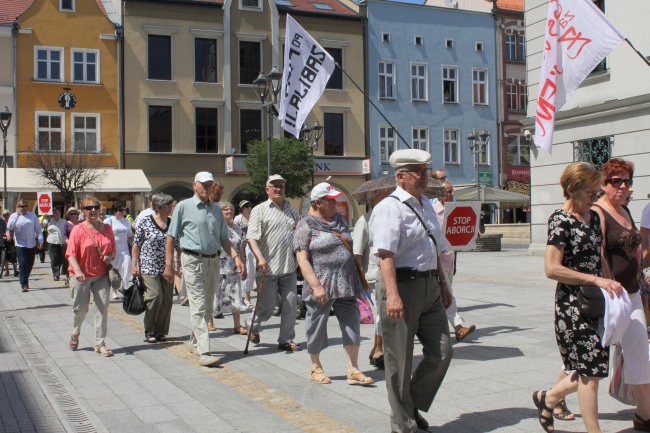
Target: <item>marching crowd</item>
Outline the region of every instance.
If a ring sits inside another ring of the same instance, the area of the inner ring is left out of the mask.
[[[56,209],[45,222],[27,209],[27,202],[19,199],[15,213],[3,212],[0,229],[4,234],[0,275],[11,264],[24,293],[29,291],[29,278],[37,252],[46,242],[54,280],[64,279],[71,288],[74,316],[69,348],[77,351],[83,321],[92,302],[95,306],[95,352],[103,357],[114,355],[105,343],[110,300],[121,297],[133,278],[140,278],[145,288],[144,339],[150,343],[164,341],[169,332],[174,290],[178,292],[180,305],[188,305],[192,331],[189,343],[201,366],[210,367],[220,364],[210,347],[210,332],[216,330],[213,317],[225,311],[233,316],[233,333],[248,337],[248,343],[257,344],[263,339],[262,326],[279,306],[280,326],[276,349],[291,352],[304,349],[295,340],[296,306],[300,295],[307,311],[305,347],[310,357],[309,375],[313,382],[324,385],[331,383],[319,354],[330,344],[326,323],[335,314],[341,330],[348,384],[366,386],[375,382],[358,368],[361,310],[366,298],[375,306],[375,337],[368,361],[385,372],[392,432],[415,432],[429,428],[419,411],[428,411],[453,359],[450,328],[459,342],[477,329],[459,316],[452,285],[457,259],[442,233],[445,203],[454,199],[453,186],[443,169],[430,169],[431,155],[423,150],[395,150],[388,160],[395,171],[395,182],[367,193],[370,211],[349,228],[335,204],[341,192],[325,181],[314,186],[309,195],[311,204],[307,216],[301,217],[285,198],[286,180],[280,175],[270,175],[266,184],[267,200],[255,206],[242,199],[237,217],[234,204],[220,201],[224,188],[208,171],[195,174],[193,197],[178,202],[161,192],[151,196],[150,206],[133,219],[123,201],[115,201],[108,217],[96,197],[84,197],[78,209]],[[560,180],[566,203],[549,217],[545,269],[547,277],[558,282],[555,294],[555,332],[562,364],[553,387],[532,393],[541,429],[552,433],[555,420],[571,421],[576,418],[564,401],[566,395],[577,391],[581,414],[588,433],[599,433],[597,394],[599,380],[610,375],[610,346],[619,345],[624,359],[622,374],[636,401],[633,429],[650,432],[650,367],[646,318],[646,292],[650,278],[650,205],[644,210],[639,231],[627,206],[632,193],[633,163],[615,157],[599,169],[588,163],[569,164]],[[608,308],[594,313],[585,286],[601,287],[600,300]],[[432,178],[445,188],[443,196],[430,199],[425,194]],[[422,346],[423,358],[413,371],[413,350],[416,336]],[[251,321],[241,322],[241,312],[254,308]],[[257,290],[256,306],[251,303],[251,292]],[[302,293],[298,294],[298,277],[303,279]]]

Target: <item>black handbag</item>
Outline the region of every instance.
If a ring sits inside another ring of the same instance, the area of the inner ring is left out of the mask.
[[[125,313],[132,315],[140,315],[146,310],[146,306],[144,296],[145,287],[141,277],[133,277],[131,285],[124,291],[123,306]]]
[[[604,316],[605,312],[605,299],[601,289],[599,287],[591,285],[585,285],[583,286],[579,286],[578,296],[578,304],[581,315],[592,319],[596,319]]]

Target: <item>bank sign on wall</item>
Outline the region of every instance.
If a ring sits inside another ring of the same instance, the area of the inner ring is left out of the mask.
[[[315,158],[314,165],[314,174],[324,176],[355,176],[370,174],[370,164],[369,159],[339,158],[331,158],[324,157],[320,158]],[[226,174],[247,174],[244,162],[245,156],[230,156],[225,159],[225,165],[224,169]]]

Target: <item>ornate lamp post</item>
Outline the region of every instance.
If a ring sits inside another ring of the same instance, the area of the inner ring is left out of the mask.
[[[4,110],[0,112],[0,129],[2,130],[3,138],[3,194],[3,210],[7,208],[7,136],[8,128],[11,122],[12,114],[6,106],[5,106]]]
[[[261,72],[253,82],[259,97],[263,105],[267,110],[268,138],[267,169],[267,174],[269,177],[272,173],[271,160],[272,132],[272,121],[273,117],[278,115],[278,110],[274,107],[277,102],[277,97],[281,88],[282,73],[276,68],[278,67],[274,65],[269,73],[265,75]]]
[[[490,136],[489,131],[482,129],[472,131],[467,137],[468,142],[472,153],[475,157],[476,171],[477,175],[476,179],[477,187],[477,198],[479,202],[481,202],[479,177],[480,173],[480,156],[485,150],[489,143]]]
[[[317,120],[316,120],[313,126],[309,127],[307,123],[304,124],[300,132],[300,137],[303,142],[310,147],[312,156],[312,160],[313,158],[315,149],[317,149],[319,145],[319,141],[322,136],[323,132],[323,128]],[[314,170],[312,166],[311,184],[313,189],[315,183],[314,178]]]

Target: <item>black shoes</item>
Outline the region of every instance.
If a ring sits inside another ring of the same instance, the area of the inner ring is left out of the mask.
[[[414,418],[416,422],[418,428],[422,430],[428,430],[429,426],[428,422],[420,415],[418,410],[414,408]]]

